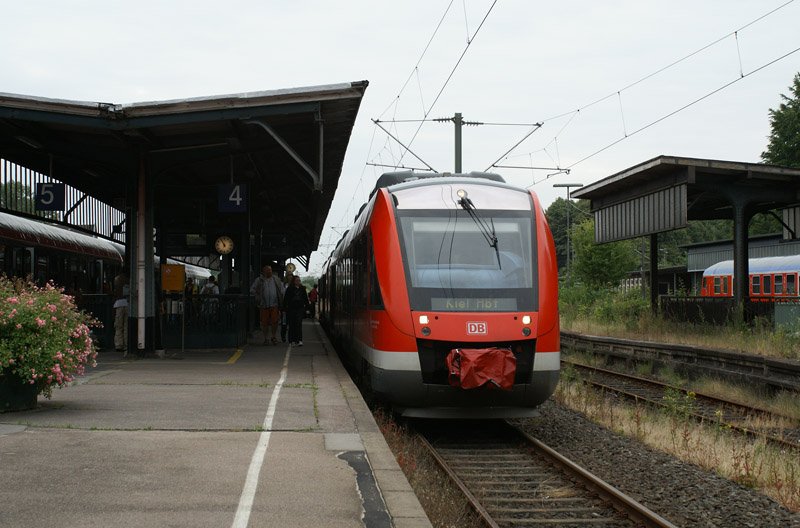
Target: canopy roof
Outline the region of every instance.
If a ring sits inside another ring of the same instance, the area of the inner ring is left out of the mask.
[[[367,81],[166,101],[123,104],[71,101],[0,93],[0,157],[59,180],[126,212],[136,203],[136,187],[143,170],[152,181],[156,223],[163,233],[198,233],[210,239],[221,233],[234,232],[245,223],[247,232],[258,237],[263,255],[275,258],[307,257],[316,247],[336,189],[349,139]],[[218,186],[231,183],[246,184],[250,203],[245,214],[219,213]]]

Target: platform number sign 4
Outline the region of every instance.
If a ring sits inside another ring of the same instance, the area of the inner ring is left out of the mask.
[[[35,210],[40,211],[63,211],[65,207],[65,184],[52,182],[42,183],[36,183],[35,204]]]
[[[218,187],[218,212],[246,212],[248,203],[247,184],[225,184]]]

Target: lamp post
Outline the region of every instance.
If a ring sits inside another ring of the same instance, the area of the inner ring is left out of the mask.
[[[561,184],[553,184],[554,188],[567,188],[567,219],[566,242],[567,240],[566,249],[566,262],[567,276],[569,279],[570,271],[570,221],[571,195],[570,189],[575,188],[582,187],[584,184],[576,183],[565,183]]]

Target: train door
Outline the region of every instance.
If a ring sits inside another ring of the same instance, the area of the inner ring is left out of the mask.
[[[768,296],[772,296],[772,277],[769,275],[762,275],[762,287],[763,295]]]
[[[791,273],[786,275],[786,294],[789,296],[797,296],[797,274]]]

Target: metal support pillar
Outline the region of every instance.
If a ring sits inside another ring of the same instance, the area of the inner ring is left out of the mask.
[[[734,232],[734,268],[733,285],[734,313],[736,322],[743,322],[745,304],[749,299],[749,242],[748,237],[749,225],[752,215],[745,200],[733,200]]]
[[[136,318],[136,349],[141,356],[149,349],[153,349],[153,329],[155,310],[154,304],[155,288],[154,250],[152,237],[153,227],[153,209],[149,206],[152,202],[152,184],[148,178],[145,160],[143,156],[139,165],[139,174],[136,193],[137,201],[134,213],[131,264],[131,305],[129,309],[130,317]]]
[[[462,171],[462,126],[464,122],[461,113],[455,113],[453,120],[455,127],[455,173],[460,174]]]
[[[658,313],[658,238],[657,234],[650,234],[649,257],[650,290],[650,302],[651,310],[654,315]]]

